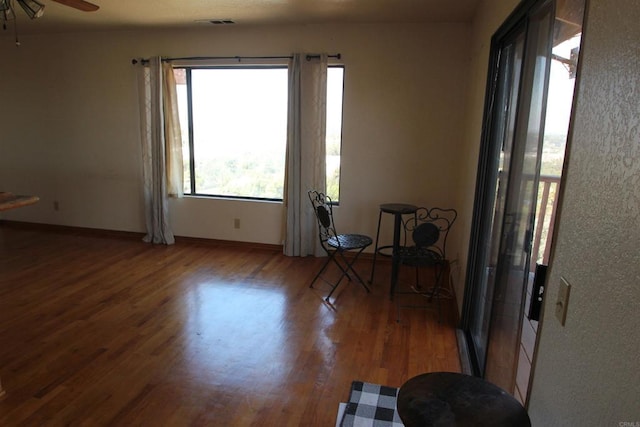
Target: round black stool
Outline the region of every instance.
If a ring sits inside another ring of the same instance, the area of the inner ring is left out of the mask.
[[[462,374],[446,372],[434,372],[420,375],[412,378],[402,385],[398,392],[397,405],[398,414],[406,427],[417,427],[436,426],[440,427],[459,426],[523,427],[531,427],[530,419],[525,409],[514,397],[495,385],[477,377]]]
[[[401,203],[387,203],[380,205],[379,217],[378,222],[374,254],[373,258],[371,275],[369,283],[373,283],[377,255],[380,253],[383,255],[393,256],[399,245],[400,239],[400,233],[402,221],[402,215],[409,214],[415,214],[418,209],[418,207],[414,205]],[[384,213],[392,214],[394,217],[394,223],[393,244],[391,245],[379,246],[379,237],[382,215]],[[393,288],[397,274],[397,265],[394,260],[392,265],[391,294],[393,296]],[[385,249],[392,249],[392,254],[383,254],[381,251]]]

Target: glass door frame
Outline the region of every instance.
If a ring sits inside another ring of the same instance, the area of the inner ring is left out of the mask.
[[[496,146],[497,142],[493,137],[496,115],[493,111],[500,91],[500,79],[498,78],[502,61],[501,54],[504,48],[513,38],[515,33],[524,26],[524,34],[528,33],[529,17],[554,0],[523,0],[494,35],[491,41],[490,58],[484,109],[482,139],[479,156],[479,163],[476,181],[476,187],[467,270],[462,316],[460,327],[472,375],[485,377],[487,344],[484,354],[478,354],[472,334],[472,325],[475,308],[474,304],[475,284],[483,282],[488,254],[492,247],[483,244],[486,238],[491,238],[494,215],[494,205],[497,189],[497,179],[499,157],[495,154],[502,148]],[[518,82],[518,93],[523,90]],[[525,53],[528,44],[525,39]],[[488,333],[490,337],[490,324]]]

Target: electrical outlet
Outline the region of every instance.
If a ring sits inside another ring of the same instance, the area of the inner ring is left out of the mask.
[[[568,306],[570,292],[571,286],[564,277],[560,277],[560,285],[557,296],[555,308],[555,313],[556,317],[563,327],[565,325]]]
[[[235,218],[234,221],[234,228],[236,229],[240,229],[240,220],[239,218]]]
[[[53,207],[54,211],[59,211],[59,203],[57,200],[53,202]]]

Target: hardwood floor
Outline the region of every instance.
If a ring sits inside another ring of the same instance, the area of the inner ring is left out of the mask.
[[[286,257],[271,249],[180,241],[172,247],[147,245],[135,238],[0,227],[0,377],[7,396],[0,402],[0,426],[80,425],[217,426],[334,426],[339,402],[347,400],[351,381],[359,380],[395,386],[422,372],[460,370],[452,311],[444,304],[442,324],[438,324],[436,310],[402,310],[402,322],[396,323],[396,306],[387,299],[389,263],[379,263],[371,295],[357,284],[342,285],[332,306],[322,301],[328,290],[322,283],[309,290],[308,285],[324,259]],[[367,278],[371,261],[364,259],[356,266]]]

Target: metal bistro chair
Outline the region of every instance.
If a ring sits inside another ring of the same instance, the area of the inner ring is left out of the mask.
[[[308,195],[314,210],[318,224],[319,236],[322,247],[326,251],[328,258],[311,283],[309,288],[312,288],[317,279],[320,278],[333,287],[325,299],[328,303],[331,296],[342,280],[345,276],[351,281],[350,272],[354,275],[366,290],[369,292],[370,290],[360,276],[353,268],[354,264],[363,250],[372,244],[373,240],[368,236],[357,234],[337,234],[333,220],[332,203],[330,197],[322,193],[313,190],[308,192]],[[329,264],[332,260],[338,267],[342,273],[337,281],[333,283],[321,276]],[[353,251],[356,254],[349,260],[344,254],[349,251]]]
[[[424,208],[419,208],[415,216],[403,222],[404,230],[404,242],[399,248],[396,256],[400,265],[415,267],[415,285],[411,287],[411,291],[398,291],[397,294],[417,294],[426,298],[430,304],[434,298],[437,304],[439,323],[441,319],[441,312],[440,299],[451,297],[450,290],[445,286],[449,264],[446,255],[446,246],[448,234],[457,217],[457,211],[453,209],[444,209],[435,207],[430,209]],[[430,287],[422,287],[420,280],[420,268],[433,270],[434,280]],[[400,300],[396,297],[398,322],[400,318]],[[427,307],[423,305],[407,305],[406,307]]]

